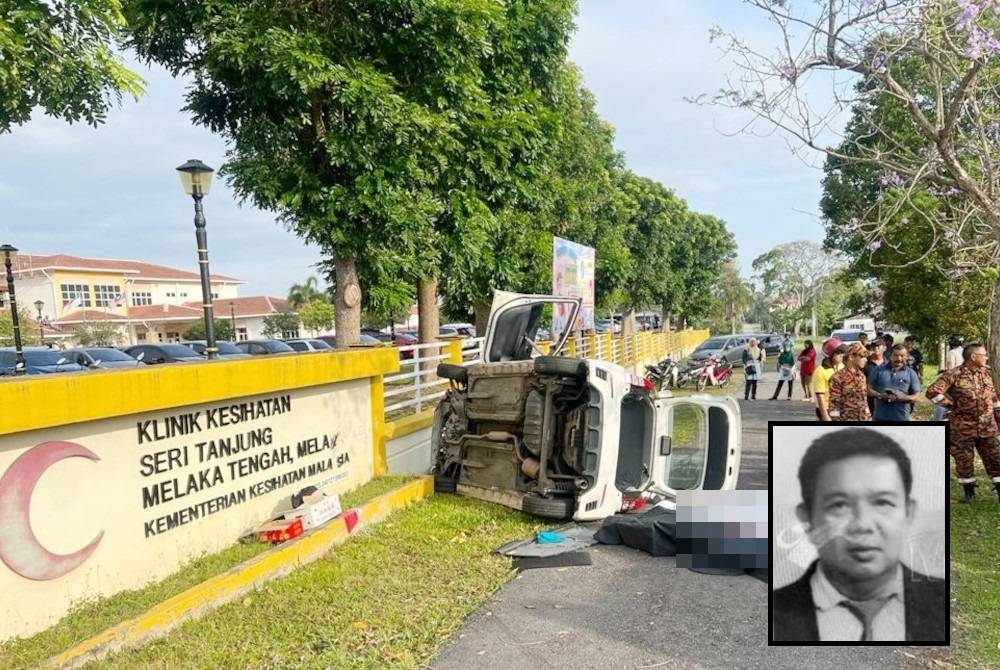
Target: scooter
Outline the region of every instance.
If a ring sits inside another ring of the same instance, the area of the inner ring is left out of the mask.
[[[691,381],[691,369],[686,369],[682,370],[674,359],[668,357],[659,362],[658,364],[646,366],[646,378],[653,382],[657,392],[665,385],[677,388],[681,388]]]
[[[708,386],[715,386],[724,387],[728,386],[731,380],[734,369],[733,364],[725,360],[718,360],[713,357],[706,360],[705,364],[700,370],[696,371],[697,377],[696,387],[698,391],[702,391]]]

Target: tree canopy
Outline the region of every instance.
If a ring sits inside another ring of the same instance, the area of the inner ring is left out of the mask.
[[[103,122],[110,107],[125,95],[137,98],[143,93],[143,79],[127,69],[112,47],[124,23],[119,0],[67,0],[60,2],[46,2],[39,0],[6,0],[0,7],[0,134],[11,131],[12,127],[27,122],[36,107],[48,114],[72,122],[83,120],[93,126]]]

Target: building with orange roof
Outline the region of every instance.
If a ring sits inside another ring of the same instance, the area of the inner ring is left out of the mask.
[[[183,332],[203,318],[200,277],[198,273],[136,260],[84,258],[64,254],[46,255],[21,253],[14,259],[12,268],[16,282],[18,303],[27,306],[41,300],[43,325],[47,339],[72,341],[76,329],[100,322],[114,324],[120,332],[118,344],[179,341]],[[237,340],[263,337],[264,318],[286,309],[286,300],[265,296],[239,297],[238,290],[245,280],[213,273],[210,279],[215,319],[233,319]]]

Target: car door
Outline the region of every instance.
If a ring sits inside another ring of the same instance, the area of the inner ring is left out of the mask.
[[[667,393],[655,398],[656,420],[656,440],[650,473],[651,489],[674,500],[678,490],[731,490],[736,488],[741,454],[741,417],[738,403],[732,397],[672,397]]]

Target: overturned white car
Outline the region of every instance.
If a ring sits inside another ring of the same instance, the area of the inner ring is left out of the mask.
[[[604,518],[633,505],[638,498],[674,498],[677,490],[736,488],[740,456],[740,412],[733,398],[701,396],[675,398],[668,392],[654,393],[645,380],[608,361],[559,357],[569,333],[563,333],[549,355],[542,355],[534,341],[545,306],[563,303],[572,308],[568,323],[574,323],[581,301],[574,298],[496,292],[480,360],[468,366],[440,364],[438,374],[452,385],[437,409],[431,435],[436,489],[497,502],[536,516],[584,521]]]

